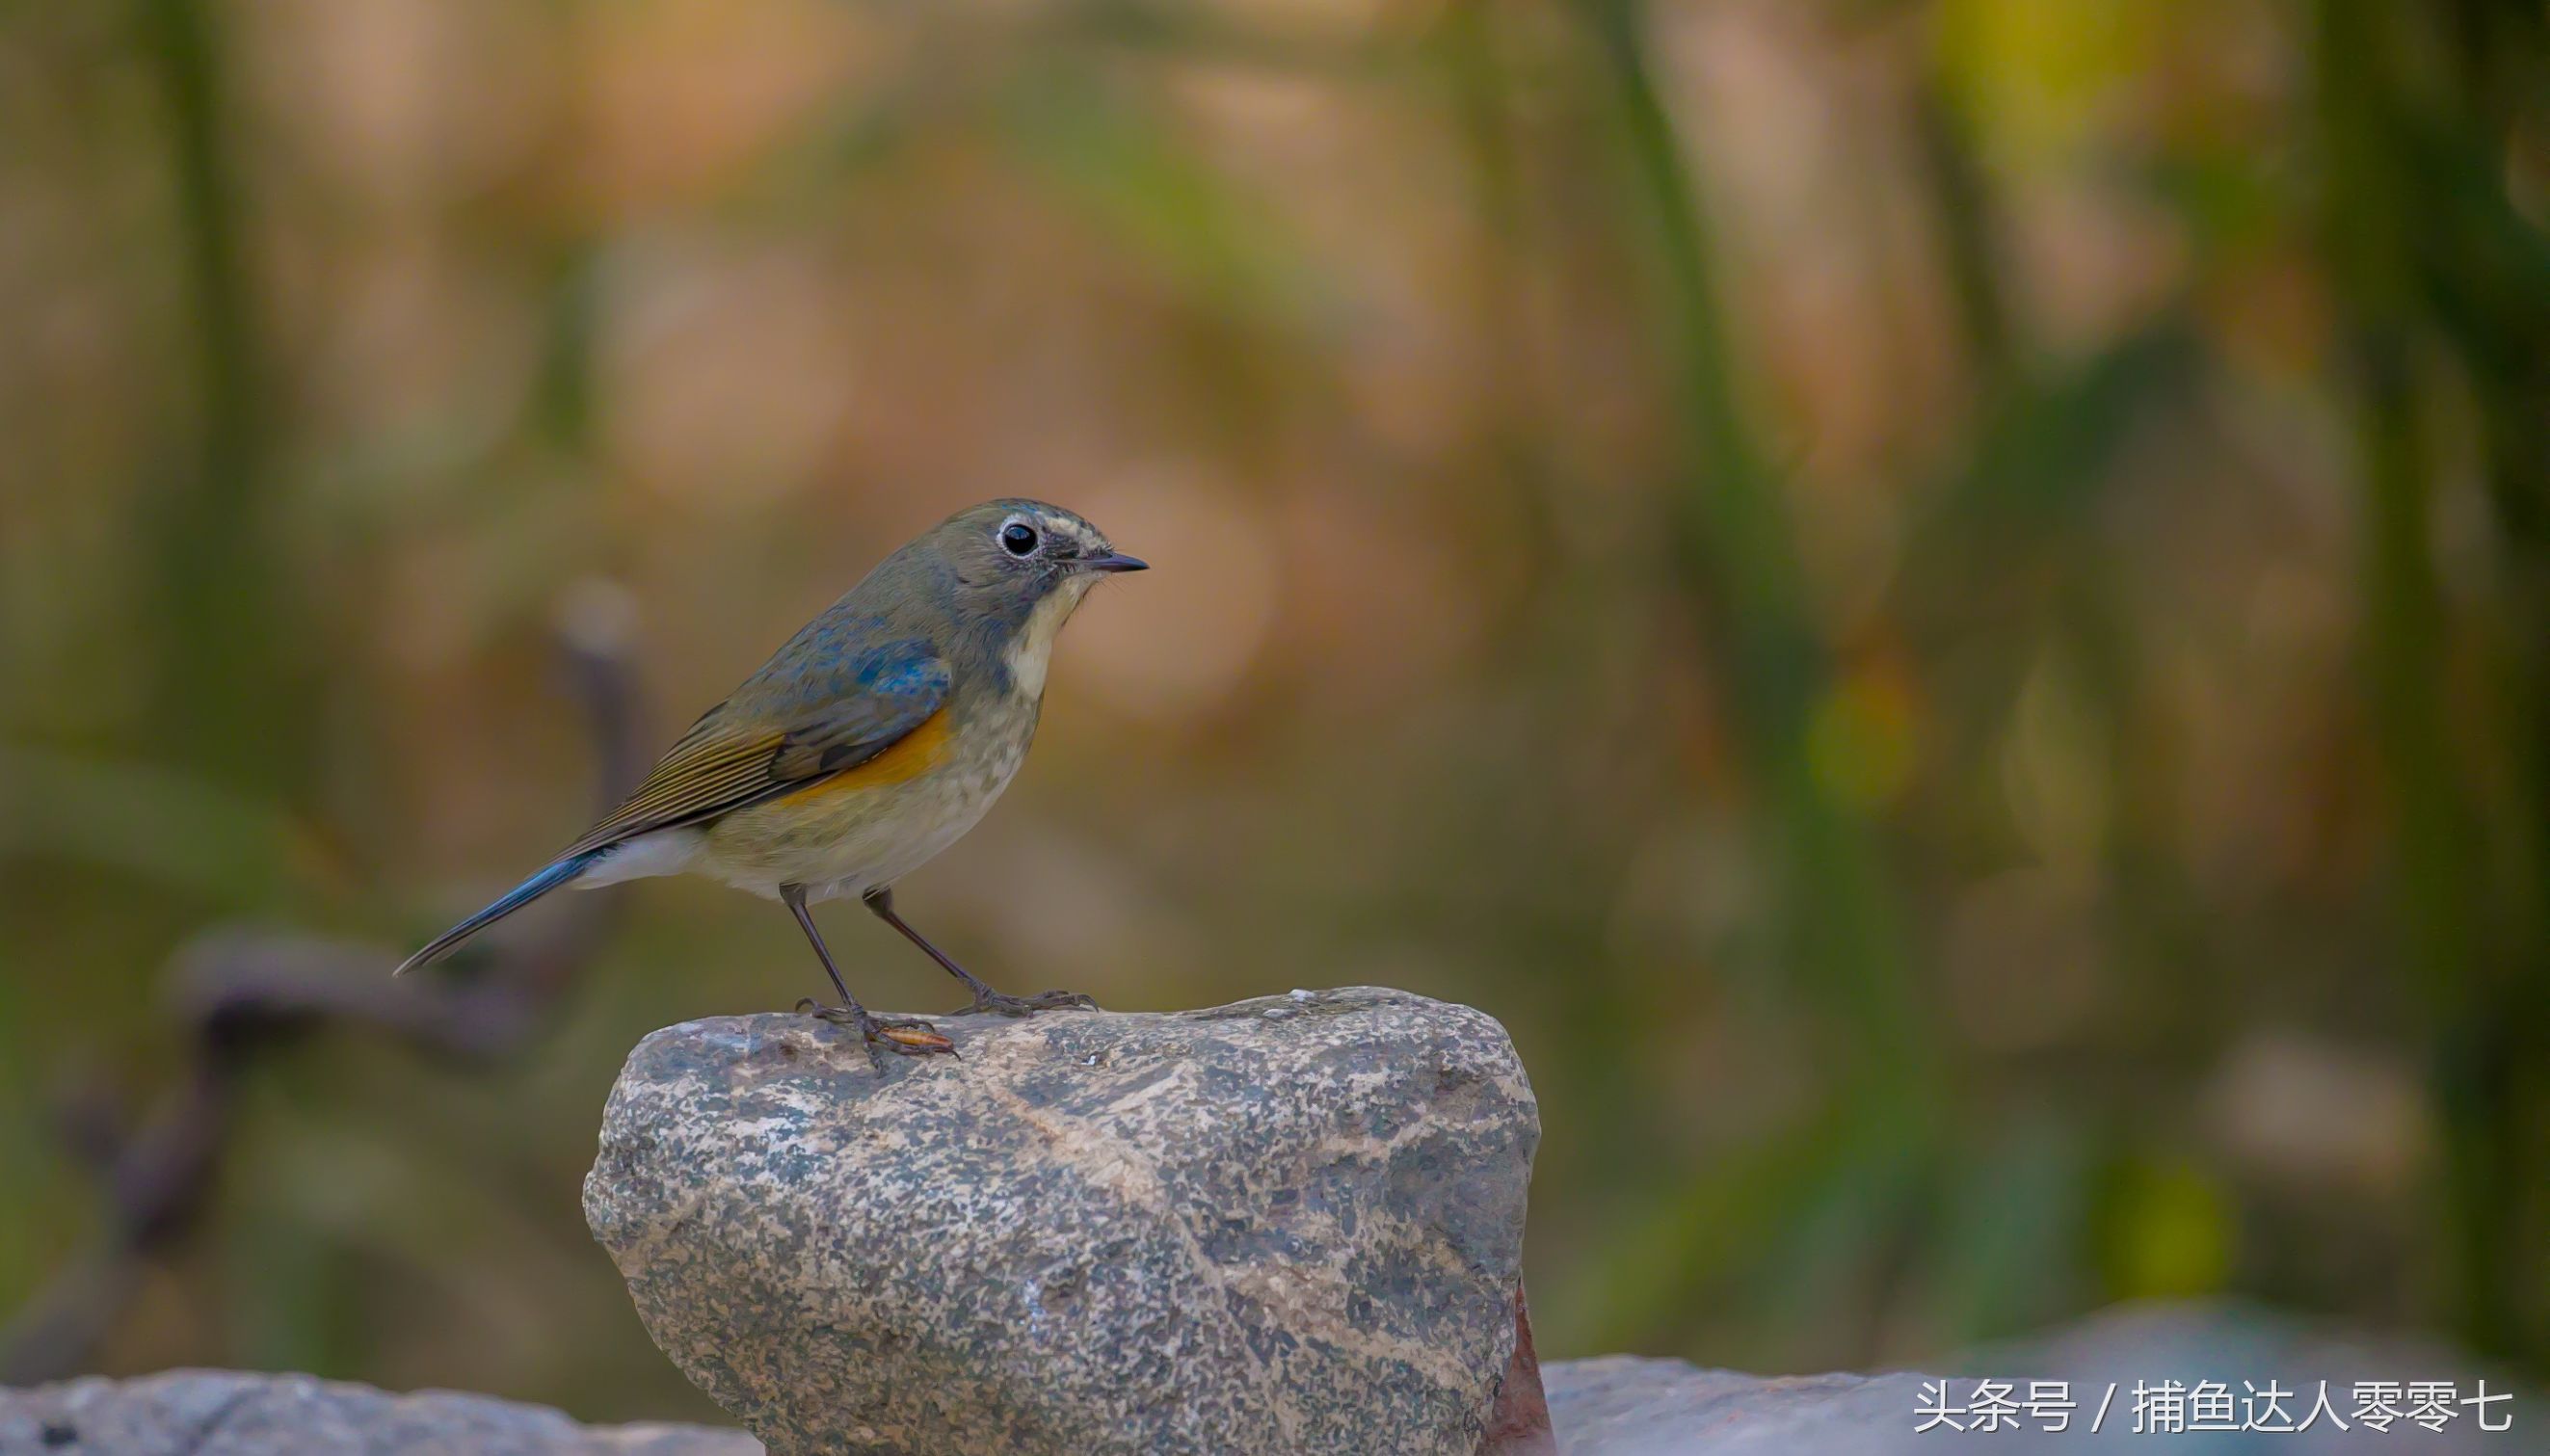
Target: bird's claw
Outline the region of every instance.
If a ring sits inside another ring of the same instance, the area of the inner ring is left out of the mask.
[[[857,1028],[875,1060],[880,1044],[903,1056],[957,1055],[956,1044],[925,1019],[910,1018],[878,1018],[860,1008],[824,1005],[809,998],[799,1001],[797,1011],[828,1022]]]
[[[1094,999],[1084,994],[1055,990],[1029,997],[1018,997],[990,991],[979,992],[973,1003],[947,1015],[960,1016],[988,1014],[1010,1017],[1024,1017],[1038,1011],[1055,1010],[1100,1010]]]

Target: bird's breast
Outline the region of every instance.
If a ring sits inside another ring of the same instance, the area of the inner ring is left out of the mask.
[[[941,708],[880,753],[850,768],[828,776],[786,798],[803,808],[818,805],[830,798],[857,795],[918,779],[946,763],[951,755],[954,740],[949,710]]]
[[[943,709],[877,756],[804,788],[723,817],[707,827],[698,862],[701,869],[741,888],[772,895],[783,884],[801,884],[818,893],[853,894],[890,883],[939,853],[979,822],[1019,770],[1033,733],[1037,714],[1033,700],[1015,693]]]

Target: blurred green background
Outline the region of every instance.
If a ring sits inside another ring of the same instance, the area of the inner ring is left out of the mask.
[[[1008,990],[1069,984],[1129,1010],[1373,981],[1479,1004],[1514,1028],[1543,1102],[1529,1277],[1545,1356],[1636,1349],[1772,1371],[1923,1359],[2128,1298],[2237,1292],[2312,1315],[2424,1332],[2550,1374],[2550,12],[2536,0],[1584,0],[905,4],[773,0],[0,0],[0,1311],[83,1248],[108,1206],[51,1128],[59,1088],[103,1079],[147,1107],[181,1050],[156,994],[171,950],[220,923],[289,924],[401,952],[539,862],[588,819],[592,749],[549,643],[560,602],[633,604],[650,751],[899,540],[971,499],[1029,493],[1077,507],[1159,569],[1100,594],[1064,636],[1039,747],[1002,808],[902,892],[914,921]],[[350,1033],[255,1066],[203,1222],[148,1268],[86,1368],[244,1364],[538,1398],[598,1418],[707,1410],[648,1345],[576,1209],[602,1098],[629,1044],[669,1019],[788,1006],[818,982],[786,915],[707,884],[649,883],[528,1053],[470,1073]],[[871,1005],[953,1006],[944,978],[862,915],[832,909],[833,942]]]

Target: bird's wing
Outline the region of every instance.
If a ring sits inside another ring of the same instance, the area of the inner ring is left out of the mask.
[[[925,640],[913,639],[873,648],[784,695],[780,707],[763,707],[773,695],[739,693],[710,711],[662,757],[632,797],[566,850],[568,856],[601,848],[658,829],[700,822],[858,767],[893,747],[943,711],[952,685],[949,667]]]

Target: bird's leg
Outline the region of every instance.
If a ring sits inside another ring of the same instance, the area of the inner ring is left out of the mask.
[[[1016,1017],[1041,1010],[1066,1009],[1098,1010],[1095,1000],[1083,994],[1054,990],[1030,997],[1014,997],[998,992],[963,968],[907,923],[894,912],[891,888],[881,887],[866,892],[861,899],[868,909],[930,956],[936,964],[967,986],[974,999],[970,1006],[948,1015],[959,1016],[986,1012]]]
[[[867,1012],[849,993],[809,912],[803,885],[782,885],[781,896],[809,940],[842,1001],[838,1008],[801,1000],[799,1008],[822,1019],[853,1026],[861,1033],[872,1060],[878,1060],[877,1045],[882,1043],[907,1056],[955,1052],[954,1044],[926,1021],[916,1019],[880,1019]]]

